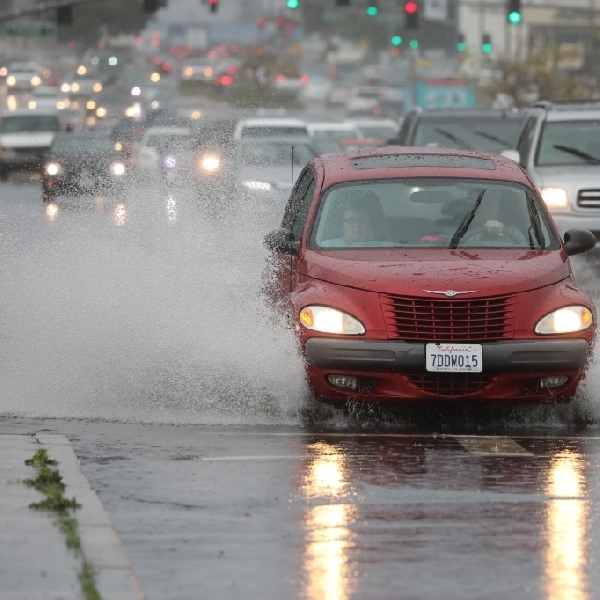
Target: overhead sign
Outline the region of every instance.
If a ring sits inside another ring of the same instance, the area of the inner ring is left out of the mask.
[[[424,8],[423,15],[426,20],[435,21],[446,21],[448,17],[448,4],[447,0],[425,0],[424,4]]]
[[[51,23],[29,23],[27,24],[11,24],[6,26],[6,35],[12,37],[51,37],[56,35],[56,26]]]
[[[543,26],[554,26],[585,27],[589,28],[591,25],[590,18],[591,20],[590,12],[583,7],[571,6],[564,8],[565,7],[527,6],[523,6],[522,13],[522,21],[528,25]]]

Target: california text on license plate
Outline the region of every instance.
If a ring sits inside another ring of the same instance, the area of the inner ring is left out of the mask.
[[[466,372],[477,373],[482,372],[482,344],[454,344],[450,343],[430,344],[426,344],[426,370],[430,372]]]

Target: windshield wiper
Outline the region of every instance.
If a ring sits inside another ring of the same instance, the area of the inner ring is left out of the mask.
[[[564,152],[568,153],[583,159],[590,164],[600,164],[600,158],[595,157],[585,152],[573,147],[555,144],[553,147]]]
[[[449,249],[453,249],[457,248],[462,238],[466,233],[469,227],[475,216],[475,214],[479,207],[481,203],[486,190],[484,187],[480,193],[475,204],[473,208],[470,212],[465,215],[458,228],[452,237],[449,245]]]
[[[461,145],[464,149],[471,150],[474,149],[470,146],[463,140],[452,133],[444,129],[440,128],[435,128],[435,131],[450,140]]]
[[[475,130],[474,133],[485,139],[496,142],[508,148],[512,148],[512,143],[505,140],[492,134],[483,131]]]
[[[528,229],[529,240],[531,249],[535,249],[531,235],[531,230],[533,227],[534,234],[541,250],[545,250],[545,242],[542,235],[540,221],[540,216],[534,200],[527,193],[527,202],[529,215],[532,223]]]

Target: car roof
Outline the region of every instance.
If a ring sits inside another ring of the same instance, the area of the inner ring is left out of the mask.
[[[551,105],[547,107],[536,106],[527,113],[530,114],[535,114],[543,116],[544,120],[554,122],[593,120],[598,120],[600,117],[600,104],[592,104],[588,103],[576,104],[570,104],[567,103],[563,104]]]
[[[500,118],[520,120],[524,118],[524,114],[516,110],[512,109],[473,108],[462,109],[430,109],[419,111],[418,114],[419,119],[436,118],[454,118],[458,120],[462,118]]]
[[[291,126],[295,127],[306,126],[306,122],[299,119],[289,118],[278,118],[262,117],[260,118],[253,118],[241,120],[238,124],[239,127],[243,127],[250,126],[254,127],[259,126],[270,127]]]
[[[386,146],[381,148],[375,148],[323,155],[312,160],[309,164],[321,165],[324,172],[323,189],[340,182],[409,177],[419,177],[486,179],[515,182],[531,188],[532,184],[525,173],[518,164],[511,160],[498,155],[481,152],[444,148]],[[476,163],[472,159],[479,160],[487,165],[493,162],[493,167],[455,166],[387,166],[372,168],[358,168],[354,165],[366,159],[384,159],[389,156],[393,162],[394,157],[426,157],[434,155],[462,158],[471,163]]]
[[[286,145],[301,144],[310,146],[314,140],[307,136],[286,136],[284,137],[278,136],[276,137],[268,137],[246,138],[235,140],[235,143],[239,145],[243,145],[274,144],[284,144]]]
[[[182,135],[191,134],[191,130],[189,128],[175,127],[151,127],[146,129],[146,134],[165,134]]]
[[[348,122],[338,123],[332,122],[327,123],[309,123],[307,126],[309,130],[332,130],[330,129],[351,131],[356,129],[357,127],[355,123]]]

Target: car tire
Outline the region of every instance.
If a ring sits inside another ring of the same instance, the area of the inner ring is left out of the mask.
[[[6,167],[0,167],[0,181],[5,182],[7,182],[8,181],[9,171]]]

